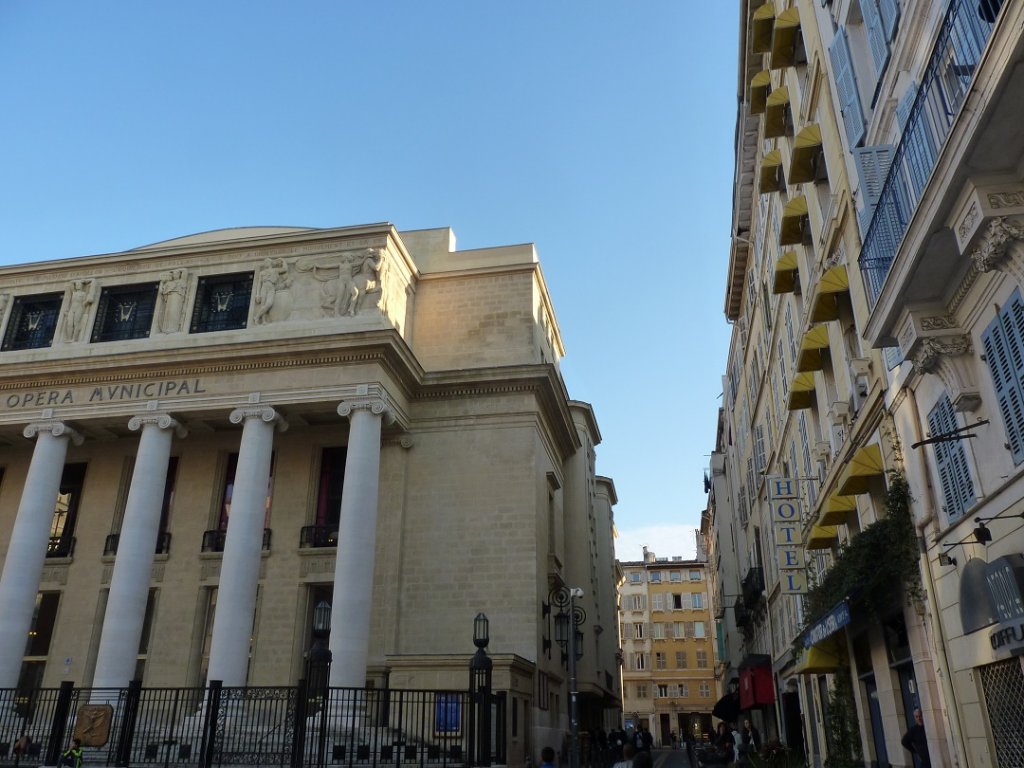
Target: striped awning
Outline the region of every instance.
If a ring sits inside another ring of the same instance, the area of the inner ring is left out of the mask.
[[[790,199],[783,208],[780,224],[779,245],[788,245],[801,244],[803,240],[803,233],[809,225],[808,208],[806,196],[800,195]]]
[[[770,69],[776,69],[794,66],[797,60],[796,55],[798,37],[801,33],[799,9],[795,6],[784,11],[774,20],[771,50]]]
[[[805,549],[810,550],[819,550],[831,548],[836,538],[837,532],[835,526],[827,526],[820,524],[815,524],[811,529],[809,533]]]
[[[849,460],[841,473],[837,491],[838,495],[847,496],[865,493],[870,490],[872,480],[884,477],[885,471],[880,444],[872,443],[858,449]]]
[[[823,273],[817,284],[809,312],[809,318],[811,322],[824,322],[839,319],[839,304],[841,295],[849,292],[849,279],[847,270],[845,265],[840,264],[829,269]]]
[[[772,192],[780,191],[784,186],[781,176],[781,171],[782,161],[781,150],[776,149],[766,153],[762,159],[759,177],[758,189],[761,194]]]
[[[820,169],[823,167],[821,130],[819,124],[815,123],[806,126],[798,132],[794,139],[788,175],[791,183],[803,183],[815,181]]]
[[[751,26],[751,48],[753,53],[768,53],[772,47],[773,31],[775,20],[775,10],[774,3],[770,0],[756,9],[752,17]]]
[[[764,116],[764,138],[774,138],[786,135],[790,128],[791,122],[788,117],[789,104],[790,100],[787,87],[782,86],[771,91],[766,100]]]
[[[829,354],[829,344],[828,327],[822,323],[810,327],[801,340],[800,347],[797,355],[796,368],[797,372],[809,372],[823,369],[824,355]]]
[[[798,284],[798,264],[796,251],[785,251],[776,263],[774,269],[773,293],[777,294],[793,292]]]
[[[838,525],[846,523],[848,513],[857,511],[856,496],[844,496],[833,494],[824,503],[818,520],[821,524],[828,525]]]
[[[770,72],[767,70],[762,70],[753,77],[750,84],[750,93],[749,97],[751,114],[762,114],[765,109],[767,99],[771,84]]]
[[[797,373],[790,385],[787,402],[787,409],[791,411],[812,407],[815,401],[815,378],[813,372]]]

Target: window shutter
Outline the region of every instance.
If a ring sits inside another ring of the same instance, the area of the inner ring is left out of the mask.
[[[865,134],[865,121],[856,82],[856,77],[844,27],[839,27],[829,52],[848,141],[851,147],[857,147],[862,141]]]
[[[886,36],[886,40],[891,42],[894,39],[900,14],[900,12],[898,0],[880,0],[879,5],[883,28]]]
[[[864,19],[870,49],[876,72],[880,80],[889,58],[889,48],[887,39],[880,14],[875,0],[861,0],[860,5]]]
[[[863,206],[858,216],[862,237],[866,236],[877,204],[881,196],[895,152],[895,145],[884,144],[853,149],[855,163],[857,170]],[[896,243],[892,243],[890,253],[894,252]]]
[[[997,400],[1003,419],[1012,458],[1015,464],[1020,464],[1024,459],[1024,405],[1017,368],[1011,356],[1021,359],[1021,350],[1019,345],[1015,351],[1010,348],[1014,336],[1008,336],[1002,323],[1005,312],[1001,311],[982,335],[982,342],[985,349],[986,361],[992,378]]]
[[[918,86],[916,82],[911,82],[897,106],[896,113],[898,122],[901,132],[904,130],[917,94]]]
[[[967,462],[966,453],[962,439],[933,444],[937,468],[943,492],[947,516],[951,521],[961,516],[975,501],[975,494]],[[953,405],[945,393],[928,415],[929,430],[932,436],[952,433],[958,426]]]

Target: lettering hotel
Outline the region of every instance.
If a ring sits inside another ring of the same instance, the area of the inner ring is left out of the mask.
[[[615,631],[616,613],[612,528],[613,482],[594,473],[600,433],[591,406],[569,398],[558,368],[563,344],[540,266],[532,245],[458,251],[448,228],[400,233],[388,224],[323,230],[258,228],[197,235],[121,253],[0,269],[0,470],[0,688],[53,686],[66,679],[79,686],[123,687],[136,678],[148,687],[196,685],[219,679],[226,685],[295,685],[312,638],[313,607],[331,604],[331,685],[465,689],[475,613],[489,614],[495,689],[509,694],[510,763],[521,763],[534,744],[554,743],[568,726],[562,702],[569,700],[564,666],[546,650],[551,635],[542,605],[554,586],[581,586],[590,636],[579,668],[581,729],[609,727],[619,702]]]

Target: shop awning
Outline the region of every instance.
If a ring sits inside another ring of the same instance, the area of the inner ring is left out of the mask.
[[[793,670],[793,674],[826,674],[834,672],[847,664],[847,656],[842,645],[842,637],[837,637],[822,642],[805,649]]]
[[[803,235],[805,228],[809,227],[808,208],[806,197],[800,194],[787,202],[783,209],[780,225],[780,245],[788,245],[801,244],[803,240]]]
[[[782,254],[776,263],[774,269],[773,293],[777,294],[793,292],[798,284],[798,266],[797,255],[795,251],[787,251]]]
[[[824,503],[819,518],[819,522],[825,525],[836,525],[845,524],[849,512],[856,512],[857,505],[855,496],[841,496],[833,493]]]
[[[843,470],[839,480],[837,494],[845,496],[855,495],[868,492],[872,479],[884,477],[885,472],[880,445],[875,442],[858,449],[851,458]]]
[[[752,17],[751,30],[751,48],[753,53],[768,53],[772,48],[773,29],[775,21],[775,10],[774,3],[770,0],[757,8]]]
[[[758,189],[761,194],[766,193],[780,191],[784,186],[781,176],[782,157],[781,150],[776,149],[764,155],[762,159],[759,177]]]
[[[796,49],[799,36],[801,32],[798,8],[794,6],[782,12],[774,21],[771,45],[771,54],[770,69],[776,69],[796,65]]]
[[[815,401],[815,380],[813,372],[804,372],[796,375],[790,385],[787,404],[787,409],[791,411],[812,407]]]
[[[786,135],[790,126],[790,121],[787,114],[789,107],[789,98],[788,89],[783,86],[771,91],[766,100],[764,115],[765,120],[764,131],[764,138],[774,138]]]
[[[820,370],[823,368],[824,356],[828,353],[829,345],[828,328],[826,324],[813,325],[804,335],[801,341],[796,363],[796,371],[805,372]]]
[[[805,549],[810,550],[818,550],[831,548],[837,535],[836,527],[832,526],[826,526],[819,523],[814,525],[809,534]]]
[[[820,125],[815,123],[806,126],[795,135],[788,174],[791,183],[802,183],[815,181],[822,161],[822,142]]]
[[[750,93],[749,98],[751,114],[763,114],[765,109],[767,99],[771,84],[770,72],[767,70],[762,70],[753,77],[750,84]]]
[[[840,264],[829,269],[823,273],[817,284],[809,313],[810,322],[822,322],[839,319],[839,300],[841,295],[849,292],[849,280],[847,270],[845,265]]]

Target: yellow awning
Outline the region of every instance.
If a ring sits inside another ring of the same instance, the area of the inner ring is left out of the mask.
[[[802,183],[814,181],[821,163],[822,143],[820,126],[816,123],[808,125],[798,132],[794,140],[788,177],[791,183]]]
[[[825,502],[818,520],[821,524],[828,525],[838,525],[846,523],[848,513],[856,511],[857,507],[856,498],[853,496],[841,496],[833,493]]]
[[[762,114],[765,109],[766,101],[771,84],[770,72],[767,70],[762,70],[753,77],[750,84],[750,114]]]
[[[771,91],[766,100],[765,113],[764,138],[780,137],[786,135],[789,128],[790,122],[787,118],[787,113],[789,106],[789,100],[788,89],[783,86]]]
[[[805,549],[810,550],[830,549],[837,535],[835,526],[828,526],[816,524],[811,528]]]
[[[772,47],[772,35],[775,19],[775,12],[774,3],[770,0],[757,8],[753,15],[751,27],[752,31],[751,47],[753,53],[765,53],[770,51]]]
[[[793,292],[797,284],[798,272],[798,268],[797,255],[795,251],[785,251],[775,265],[774,270],[773,293],[777,294]]]
[[[800,195],[793,198],[784,206],[780,224],[780,245],[802,244],[803,240],[803,234],[805,227],[809,225],[807,200],[805,196]]]
[[[804,372],[796,375],[790,385],[787,404],[787,409],[791,411],[810,407],[814,404],[815,398],[815,380],[813,372]]]
[[[856,451],[844,468],[838,484],[838,495],[848,496],[865,493],[869,490],[872,479],[884,477],[885,472],[880,445],[875,443],[861,447]]]
[[[780,191],[783,187],[780,170],[782,165],[782,159],[781,150],[775,149],[765,155],[762,160],[759,177],[759,183],[758,188],[760,193],[766,193]]]
[[[797,38],[800,33],[800,20],[798,8],[794,6],[782,12],[774,21],[774,29],[771,44],[771,54],[770,69],[776,69],[796,65],[796,56]]]
[[[849,291],[849,279],[845,265],[837,265],[824,272],[817,284],[809,313],[810,322],[822,322],[839,319],[839,295]]]
[[[823,358],[828,352],[829,346],[828,327],[823,324],[812,326],[802,338],[796,361],[796,371],[801,372],[808,372],[823,369]]]
[[[842,635],[835,637],[829,638],[805,650],[793,669],[793,674],[826,674],[834,672],[845,666],[847,662],[847,655],[842,645]]]

